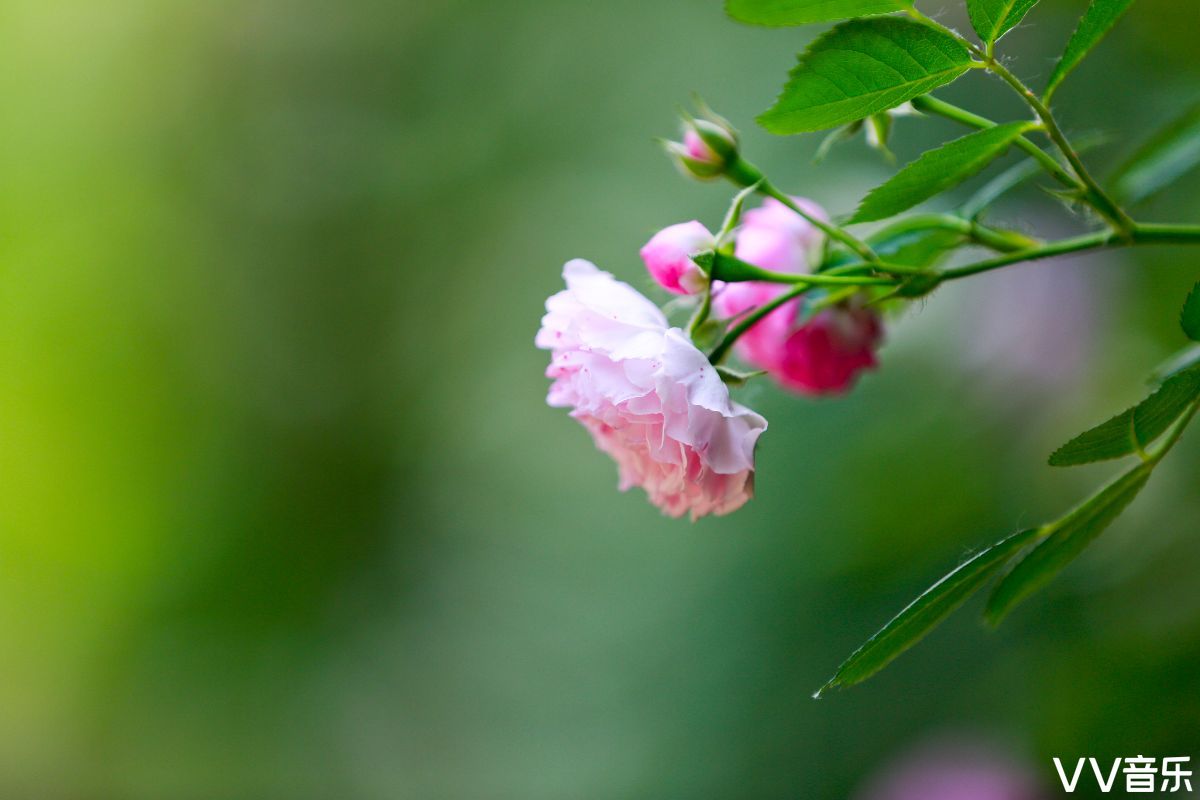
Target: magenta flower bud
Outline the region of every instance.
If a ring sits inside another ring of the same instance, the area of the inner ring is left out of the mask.
[[[843,306],[823,310],[795,329],[779,343],[774,354],[775,362],[770,371],[783,386],[802,394],[818,395],[843,393],[852,387],[860,371],[877,367],[875,351],[882,341],[883,331],[881,320],[875,312],[867,309]]]
[[[703,291],[708,282],[708,277],[692,259],[694,255],[715,249],[717,240],[702,223],[695,220],[667,227],[655,234],[639,252],[648,271],[659,285],[671,292],[678,294],[694,294]]]
[[[704,180],[720,177],[726,173],[730,165],[739,160],[738,141],[736,134],[728,124],[705,119],[685,119],[682,142],[665,142],[665,148],[685,174]]]

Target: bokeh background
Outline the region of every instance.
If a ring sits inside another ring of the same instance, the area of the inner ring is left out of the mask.
[[[1071,435],[1142,396],[1146,373],[1181,344],[1176,311],[1199,271],[1194,251],[1160,248],[1018,267],[948,287],[892,324],[881,370],[840,401],[795,400],[762,381],[741,395],[772,421],[761,443],[757,500],[734,517],[691,524],[663,519],[637,493],[617,494],[614,467],[563,412],[545,407],[544,355],[531,346],[544,298],[560,287],[560,264],[581,255],[649,291],[635,252],[657,227],[695,217],[716,225],[732,191],[679,178],[651,140],[675,132],[674,110],[694,89],[743,128],[748,153],[787,188],[843,213],[892,170],[858,140],[813,166],[818,137],[772,138],[752,125],[814,29],[754,30],[724,20],[717,0],[448,0],[441,2],[254,0],[243,2],[3,0],[0,12],[0,796],[50,798],[892,798],[887,775],[937,760],[947,741],[1057,797],[1051,757],[1200,756],[1200,509],[1198,437],[1185,438],[1135,505],[1083,559],[994,633],[982,631],[974,604],[868,685],[816,702],[809,697],[848,652],[970,548],[1065,509],[1115,468],[1051,471],[1044,456]],[[1195,98],[1200,65],[1193,0],[1142,0],[1057,96],[1068,129],[1112,135],[1088,157],[1100,170]],[[1003,43],[1018,72],[1040,85],[1082,9],[1082,0],[1044,0]],[[1033,188],[998,208],[995,219],[1062,235],[1081,225]],[[998,84],[973,73],[942,95],[998,119],[1022,113]],[[901,161],[960,132],[940,120],[900,120],[893,142]],[[1194,179],[1157,198],[1142,214],[1165,222],[1200,220]],[[951,0],[942,19],[965,29],[965,16]]]

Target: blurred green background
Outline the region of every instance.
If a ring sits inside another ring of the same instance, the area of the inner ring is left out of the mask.
[[[1122,520],[1081,561],[992,635],[980,630],[974,605],[868,685],[815,703],[809,696],[850,650],[970,548],[1065,508],[1114,470],[1112,465],[1062,472],[1043,466],[1049,450],[1143,394],[1145,374],[1181,343],[1175,314],[1198,270],[1195,251],[1159,248],[1020,267],[950,286],[891,326],[882,368],[842,401],[797,400],[762,382],[741,396],[772,421],[759,449],[758,498],[734,517],[691,524],[663,519],[638,493],[617,494],[614,467],[563,412],[544,406],[546,356],[531,341],[565,259],[581,255],[650,291],[635,252],[657,227],[692,218],[717,224],[731,190],[680,179],[651,141],[675,131],[674,109],[694,89],[743,128],[748,154],[787,188],[843,213],[891,169],[857,140],[814,167],[815,137],[774,139],[753,126],[814,29],[754,30],[725,21],[716,0],[387,3],[3,0],[0,16],[0,641],[0,797],[58,798],[843,798],[929,739],[984,740],[1058,792],[1050,757],[1200,756],[1199,445],[1189,436]],[[1089,160],[1103,167],[1195,98],[1200,65],[1193,0],[1142,0],[1057,96],[1068,130],[1113,135]],[[1084,2],[1044,0],[1003,44],[1018,72],[1041,85]],[[1061,235],[1080,226],[1033,189],[998,209],[996,219]],[[973,73],[942,95],[998,119],[1022,113],[998,84]],[[899,120],[893,143],[902,162],[959,132],[940,120]],[[1187,180],[1141,214],[1162,221],[1200,221],[1200,195]],[[965,15],[950,1],[943,20],[965,29]]]

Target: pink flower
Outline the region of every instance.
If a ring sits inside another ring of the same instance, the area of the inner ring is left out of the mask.
[[[993,746],[974,741],[957,739],[951,742],[925,744],[901,759],[870,781],[855,796],[856,800],[1041,800],[1047,796],[1027,765],[1015,760]]]
[[[726,386],[706,358],[678,328],[670,328],[660,310],[636,291],[585,260],[568,261],[563,273],[568,288],[549,298],[535,345],[552,352],[546,375],[553,379],[546,402],[552,406],[572,409],[570,414],[589,430],[598,448],[617,461],[621,490],[641,485],[652,503],[672,517],[730,513],[752,497],[755,443],[767,424],[761,416],[731,400]]]
[[[655,234],[639,252],[647,269],[657,282],[667,290],[679,294],[692,294],[703,291],[709,279],[692,260],[691,256],[716,248],[716,239],[703,224],[695,220],[667,227]]]
[[[799,393],[817,395],[844,392],[852,386],[859,372],[876,366],[875,350],[882,341],[882,323],[875,312],[850,304],[827,309],[801,323],[802,302],[798,299],[777,308],[738,339],[737,351],[746,361],[769,372],[783,386]],[[801,274],[810,271],[824,239],[819,229],[779,201],[768,199],[761,207],[747,212],[737,237],[736,256],[742,260],[772,271]],[[779,284],[744,282],[721,287],[714,306],[723,317],[739,316],[761,306],[787,290]],[[809,214],[822,220],[828,217],[819,206],[801,197],[793,200]]]
[[[882,325],[875,312],[849,305],[825,309],[787,335],[775,354],[777,360],[771,369],[772,374],[786,387],[803,394],[827,394],[844,392],[852,386],[859,372],[877,366],[875,351],[882,339]]]

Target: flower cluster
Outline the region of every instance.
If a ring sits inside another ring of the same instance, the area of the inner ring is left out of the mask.
[[[745,362],[772,376],[780,386],[804,395],[839,394],[849,389],[862,371],[876,366],[875,352],[883,339],[880,317],[855,288],[846,296],[825,295],[818,309],[797,293],[781,298],[820,268],[826,249],[827,213],[814,202],[801,198],[769,197],[758,207],[742,213],[743,196],[754,190],[754,170],[738,156],[736,135],[715,121],[689,120],[683,141],[667,147],[683,169],[696,177],[735,176],[749,187],[735,202],[719,235],[694,219],[656,232],[639,253],[654,282],[673,295],[702,295],[691,332],[707,319],[729,342],[707,356],[686,331],[669,325],[662,311],[634,289],[582,259],[568,262],[563,273],[568,289],[549,298],[536,345],[551,351],[549,405],[566,408],[591,434],[597,446],[618,464],[621,489],[642,486],[652,502],[670,516],[724,514],[741,507],[753,494],[755,443],[767,424],[761,416],[732,401],[719,362],[731,344]],[[750,269],[736,275],[711,268],[719,253]]]
[[[797,297],[769,313],[736,341],[739,354],[749,363],[771,374],[784,387],[805,395],[838,394],[850,389],[860,372],[876,366],[875,352],[882,340],[882,325],[877,313],[864,307],[860,298],[848,298],[846,302],[822,310],[806,318],[802,300]],[[747,212],[736,234],[735,256],[752,265],[778,273],[802,275],[811,271],[819,258],[825,237],[812,223],[778,200],[768,198],[760,207]],[[692,259],[698,254],[716,248],[716,237],[698,220],[670,226],[654,235],[640,252],[648,272],[665,290],[687,295],[705,290],[708,279]],[[734,320],[770,302],[788,289],[774,282],[746,281],[712,286],[715,311],[723,319]],[[793,202],[813,218],[826,219],[825,211],[808,199],[793,197]]]

